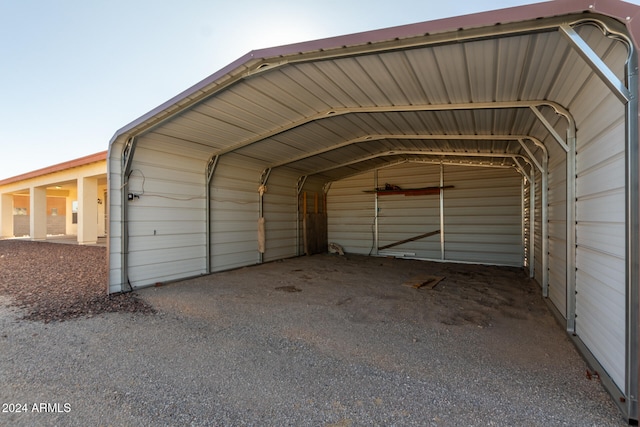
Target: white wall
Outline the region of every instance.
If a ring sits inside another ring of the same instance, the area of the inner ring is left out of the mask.
[[[440,194],[407,196],[403,195],[378,195],[379,247],[422,234],[440,230]],[[378,171],[378,186],[381,187],[388,183],[399,186],[404,189],[411,188],[440,187],[440,166],[417,164],[413,163],[398,167],[383,168]],[[412,254],[417,257],[431,259],[441,259],[440,234],[428,237],[380,251],[381,255],[386,252],[402,252]]]
[[[127,200],[129,228],[128,235],[128,280],[134,288],[205,273],[206,269],[205,222],[205,155],[195,148],[183,146],[178,149],[163,143],[162,138],[151,134],[140,139],[137,144],[125,192],[135,194],[134,200]],[[121,242],[120,214],[112,208],[121,205],[121,181],[112,172],[110,185],[112,202],[111,221],[117,226],[111,228],[110,245],[117,251]],[[120,263],[116,262],[111,266],[110,279],[119,283],[123,280],[117,276]],[[111,160],[110,166],[116,170],[121,169],[120,162]]]
[[[264,196],[264,204],[263,213],[265,220],[265,227],[266,245],[263,261],[269,261],[296,256],[296,237],[297,193],[296,189],[297,175],[281,169],[277,169],[272,171],[267,182],[267,190]]]
[[[245,157],[234,154],[229,154],[221,157],[213,177],[210,190],[211,204],[211,226],[210,230],[211,248],[211,271],[219,271],[259,263],[260,255],[258,251],[259,181],[263,168],[256,162],[252,162]],[[265,194],[265,201],[269,202],[269,197],[278,194],[274,187],[273,195]],[[270,214],[273,209],[269,208]]]
[[[542,230],[542,176],[540,172],[536,170],[535,177],[536,182],[535,201],[535,210],[533,216],[534,232],[533,236],[534,242],[534,257],[535,261],[534,264],[535,270],[534,277],[536,277],[539,285],[543,287],[543,257],[548,255],[543,253],[542,248],[543,235]]]
[[[521,194],[521,175],[510,169],[501,169],[444,165],[444,186],[454,185],[444,191],[444,260],[462,261],[519,266],[523,265]],[[339,243],[348,252],[364,254],[376,253],[376,246],[374,242],[375,194],[364,192],[375,189],[373,171],[333,183],[328,194],[328,219],[329,241]],[[380,246],[440,229],[439,204],[439,195],[410,196],[400,195],[378,195]],[[378,173],[378,188],[387,183],[398,185],[403,189],[440,186],[440,165],[410,164],[381,169]],[[435,235],[393,247],[379,253],[403,253],[413,257],[429,259],[441,259],[440,236]]]
[[[566,184],[566,154],[555,142],[548,145],[549,150],[548,207],[549,259],[548,257],[549,279],[548,289],[550,299],[562,316],[566,318],[567,314],[566,285],[567,281],[566,270],[567,263],[566,252],[567,237],[566,224],[567,215],[566,202],[567,189]]]
[[[618,386],[624,391],[626,310],[625,261],[625,136],[624,111],[618,100],[612,96],[595,103],[583,103],[583,109],[576,110],[576,115],[590,117],[580,125],[577,154],[576,207],[576,333],[603,365]]]
[[[575,206],[576,218],[575,293],[569,292],[569,298],[575,298],[575,333],[599,362],[620,389],[625,390],[626,348],[626,274],[625,175],[625,127],[624,106],[589,67],[581,67],[583,61],[575,53],[569,60],[573,67],[566,67],[562,78],[571,83],[570,87],[554,88],[559,94],[551,93],[550,99],[555,99],[570,111],[576,122],[576,197]],[[562,310],[566,303],[566,277],[562,268],[567,262],[560,235],[564,232],[565,197],[562,156],[552,155],[553,168],[550,173],[550,214],[551,254],[550,295],[556,306]],[[611,46],[595,26],[581,26],[579,33],[619,78],[623,81],[627,50],[621,42]]]
[[[373,194],[363,192],[375,189],[374,180],[374,172],[369,172],[332,183],[327,195],[328,241],[341,245],[346,252],[365,254],[376,253],[374,238],[375,204],[375,198]]]
[[[455,166],[444,166],[444,185],[454,185],[453,189],[446,189],[444,194],[445,242],[445,259],[452,260],[519,266],[523,266],[522,225],[522,176],[514,170],[479,167]]]

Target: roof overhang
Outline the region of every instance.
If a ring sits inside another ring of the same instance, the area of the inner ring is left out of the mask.
[[[77,167],[84,166],[88,164],[104,161],[106,161],[107,155],[107,151],[103,151],[98,153],[93,154],[57,164],[5,179],[0,181],[0,185],[6,185],[46,175]]]

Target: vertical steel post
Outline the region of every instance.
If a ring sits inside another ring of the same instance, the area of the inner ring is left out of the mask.
[[[548,156],[546,152],[543,158],[543,169],[541,172],[541,233],[542,279],[542,293],[545,298],[549,296],[549,242],[548,219]]]
[[[441,260],[445,260],[445,237],[444,206],[444,164],[440,162],[440,190],[439,194],[440,214],[440,238],[441,256]]]
[[[527,220],[526,213],[525,197],[527,177],[522,173],[521,186],[521,243],[523,250],[523,254],[527,253],[523,258],[527,265],[529,265],[528,260],[528,249],[529,248],[525,249],[526,245],[526,222]]]
[[[301,243],[300,241],[301,237],[300,229],[301,225],[300,216],[301,212],[300,211],[300,195],[307,179],[307,175],[299,177],[296,186],[296,199],[297,197],[296,204],[296,255],[299,256],[301,255],[300,247]]]
[[[567,129],[567,144],[569,149],[566,155],[566,307],[567,317],[566,330],[571,334],[575,333],[576,301],[576,141],[575,128],[570,125]]]
[[[375,254],[378,255],[379,239],[379,202],[377,188],[378,190],[378,169],[375,169],[374,172],[374,225],[373,223],[374,229],[373,235],[374,240],[373,244],[375,249]]]
[[[206,219],[205,233],[206,233],[205,239],[206,245],[206,272],[207,274],[211,273],[211,186],[211,182],[219,159],[219,155],[213,155],[209,160],[205,169],[205,189],[206,211],[205,215]]]
[[[529,269],[529,274],[530,278],[534,278],[535,274],[535,230],[536,232],[535,223],[535,205],[536,197],[535,168],[531,167],[529,182],[529,231],[528,235]]]
[[[639,271],[640,257],[639,245],[640,231],[640,207],[639,162],[638,97],[638,62],[637,53],[634,47],[630,42],[629,47],[629,57],[627,61],[625,75],[627,87],[631,95],[629,101],[625,106],[626,122],[626,210],[627,238],[626,247],[626,321],[627,325],[626,344],[626,377],[625,392],[627,399],[628,419],[638,420],[639,356],[639,326],[640,294],[638,289],[640,277]]]
[[[130,137],[124,144],[122,155],[121,196],[122,215],[121,230],[122,235],[121,242],[121,290],[128,291],[132,291],[133,289],[128,276],[128,259],[129,237],[129,226],[128,222],[129,218],[128,197],[128,181],[131,170],[131,165],[137,142],[136,137]]]
[[[268,181],[271,172],[271,168],[266,168],[262,173],[260,178],[259,195],[259,219],[258,217],[259,222],[264,220],[264,194],[266,191],[266,185]],[[258,251],[259,255],[259,263],[264,263],[264,254],[262,251]],[[266,247],[266,235],[264,236],[265,242]]]

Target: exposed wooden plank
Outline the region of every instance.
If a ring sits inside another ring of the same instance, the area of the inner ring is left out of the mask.
[[[434,289],[441,281],[446,278],[442,276],[421,275],[421,276],[414,277],[406,281],[401,285],[411,287],[417,289],[425,288]]]
[[[430,232],[426,233],[406,239],[390,244],[384,246],[378,247],[378,250],[381,250],[397,246],[401,244],[411,242],[417,240],[435,235],[440,233],[440,230]]]
[[[310,213],[303,216],[303,230],[304,250],[306,255],[310,255],[318,253],[324,253],[328,251],[327,236],[327,218],[325,213]]]
[[[452,188],[455,186],[438,186],[434,187],[415,188],[409,189],[391,188],[389,189],[385,188],[383,189],[381,188],[373,190],[364,190],[365,193],[376,193],[379,195],[403,195],[407,196],[430,195],[435,195],[440,194],[441,189]]]

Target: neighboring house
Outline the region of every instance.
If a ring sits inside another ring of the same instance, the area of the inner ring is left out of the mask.
[[[76,236],[79,244],[95,244],[98,238],[107,235],[107,188],[106,159],[107,151],[97,153],[9,178],[0,181],[0,238],[29,237],[34,240],[45,240],[49,236],[65,235]]]

